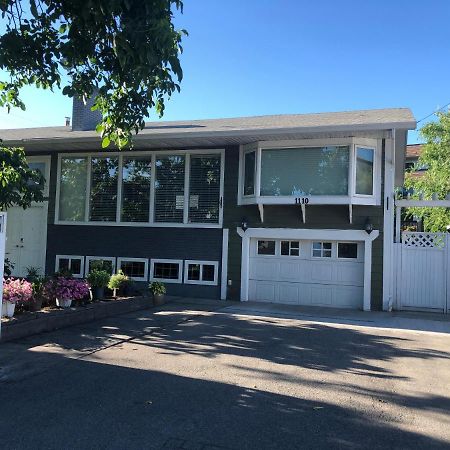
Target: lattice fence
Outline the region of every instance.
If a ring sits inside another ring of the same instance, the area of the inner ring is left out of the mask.
[[[421,248],[432,249],[432,248],[439,249],[444,249],[445,247],[446,237],[445,233],[418,232],[402,232],[402,243],[403,247]]]

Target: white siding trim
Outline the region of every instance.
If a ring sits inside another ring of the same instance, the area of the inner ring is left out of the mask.
[[[229,229],[223,229],[222,250],[221,273],[221,300],[227,300],[227,289],[228,267],[228,253],[229,233]]]
[[[237,233],[242,239],[241,281],[241,301],[248,301],[249,289],[249,271],[250,249],[250,241],[252,238],[269,239],[304,240],[339,241],[365,242],[364,281],[364,292],[363,309],[370,312],[371,306],[371,290],[372,260],[371,255],[372,243],[379,235],[379,230],[374,230],[368,235],[364,230],[306,229],[260,228],[249,228],[245,233],[241,228],[237,228]]]

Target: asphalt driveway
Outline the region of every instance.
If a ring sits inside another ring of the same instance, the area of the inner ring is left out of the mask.
[[[391,328],[353,317],[319,317],[250,309],[210,302],[172,303],[157,310],[144,311],[0,345],[0,448],[39,449],[103,448],[107,449],[180,448],[186,449],[391,448],[445,448],[450,446],[450,333]]]

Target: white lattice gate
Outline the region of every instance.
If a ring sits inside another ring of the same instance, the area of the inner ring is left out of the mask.
[[[425,310],[439,312],[447,312],[450,305],[448,300],[449,290],[449,238],[447,233],[410,232],[402,232],[401,243],[395,244],[396,276],[396,300],[394,306],[398,309]]]

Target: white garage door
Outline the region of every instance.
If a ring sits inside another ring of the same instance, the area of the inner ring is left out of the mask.
[[[249,300],[291,304],[363,309],[364,250],[364,242],[314,241],[303,240],[299,241],[253,239],[250,244]]]

